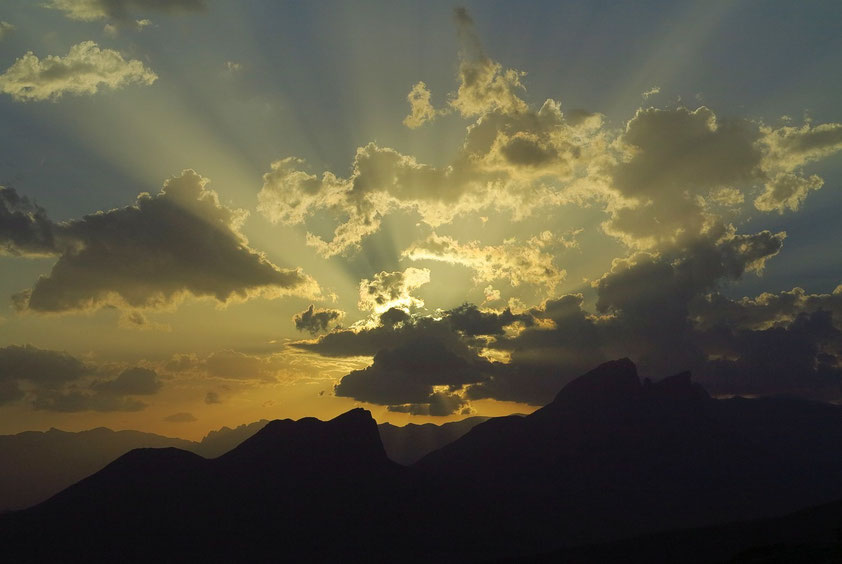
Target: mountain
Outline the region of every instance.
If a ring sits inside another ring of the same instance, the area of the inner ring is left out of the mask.
[[[17,561],[90,560],[182,560],[221,561],[263,559],[272,554],[307,555],[309,560],[334,560],[347,546],[374,542],[360,533],[365,529],[387,528],[394,515],[387,512],[379,516],[372,510],[387,503],[381,492],[398,492],[403,468],[387,458],[378,434],[376,423],[367,410],[355,409],[329,421],[312,419],[273,421],[230,452],[211,460],[176,448],[132,450],[94,474],[34,508],[6,516],[0,523],[1,543]]]
[[[479,423],[487,421],[490,417],[475,416],[458,421],[437,425],[430,423],[420,425],[411,423],[404,426],[395,426],[389,423],[383,423],[378,425],[381,440],[389,458],[394,461],[404,465],[411,465],[427,454],[440,448],[459,438]]]
[[[479,508],[480,527],[496,531],[476,547],[496,555],[561,546],[616,539],[676,527],[695,527],[771,516],[842,498],[842,453],[831,445],[842,443],[842,407],[786,398],[714,400],[684,372],[656,383],[639,381],[634,363],[626,359],[606,363],[565,386],[550,404],[523,418],[497,418],[478,425],[459,439],[421,459],[412,469],[460,491],[463,505]]]
[[[600,366],[565,386],[551,403],[528,416],[496,418],[480,423],[458,439],[405,468],[388,458],[372,415],[358,408],[327,422],[312,419],[273,421],[229,452],[212,460],[175,448],[135,450],[34,508],[0,517],[0,545],[12,561],[100,560],[141,561],[252,561],[256,560],[458,562],[564,554],[573,563],[595,551],[642,545],[643,555],[660,537],[673,544],[662,550],[677,555],[699,543],[719,544],[722,552],[697,550],[700,562],[707,553],[718,558],[781,538],[800,542],[798,535],[786,536],[779,515],[842,498],[842,456],[834,445],[842,444],[842,407],[786,398],[716,400],[683,373],[658,382],[640,381],[633,363],[624,358]],[[802,522],[823,527],[839,516],[840,502]],[[826,531],[816,539],[818,553],[826,550]],[[680,528],[698,533],[657,533]],[[747,529],[722,523],[750,522]]]
[[[212,430],[197,444],[188,449],[206,458],[215,458],[224,454],[231,450],[263,428],[269,421],[264,419],[250,424],[245,424],[232,428],[224,426],[218,430]]]
[[[30,507],[47,499],[69,486],[102,468],[120,456],[134,449],[174,447],[193,452],[205,458],[216,458],[228,452],[263,428],[269,421],[262,420],[232,428],[226,427],[210,431],[201,441],[197,442],[134,431],[114,431],[102,428],[79,432],[68,432],[52,429],[46,432],[26,432],[13,435],[0,435],[0,460],[15,462],[0,465],[0,512]],[[386,423],[377,426],[388,458],[405,465],[411,464],[426,454],[457,438],[488,417],[472,417],[464,420],[437,426],[432,424],[396,426]]]
[[[174,447],[189,449],[195,444],[189,441],[134,431],[112,431],[104,427],[76,433],[66,432],[54,429],[44,432],[26,432],[13,435],[0,436],[0,485],[0,511],[21,509],[43,501],[81,479],[99,470],[116,458],[135,448],[154,447]]]

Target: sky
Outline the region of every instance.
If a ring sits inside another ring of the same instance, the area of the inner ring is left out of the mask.
[[[362,405],[383,423],[444,422],[471,416],[527,413],[550,401],[566,382],[606,360],[629,356],[652,381],[687,370],[715,396],[790,394],[823,401],[842,401],[842,144],[841,3],[674,2],[294,2],[199,0],[6,0],[0,14],[0,433],[107,426],[196,439],[215,428],[274,418],[330,417]]]

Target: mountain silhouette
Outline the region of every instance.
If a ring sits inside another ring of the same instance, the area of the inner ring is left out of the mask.
[[[0,471],[0,511],[25,508],[41,502],[83,478],[101,469],[107,464],[132,449],[148,447],[176,447],[191,450],[195,442],[135,431],[113,431],[104,427],[75,433],[51,429],[45,432],[26,432],[13,435],[0,436]]]
[[[15,461],[14,464],[0,464],[0,512],[27,508],[46,500],[62,490],[99,470],[120,456],[136,448],[150,448],[175,447],[195,453],[205,458],[216,458],[228,452],[267,425],[267,419],[231,428],[225,427],[211,431],[199,442],[134,431],[116,431],[100,428],[75,433],[52,429],[46,432],[29,431],[13,435],[0,435],[0,460]],[[438,425],[433,424],[397,426],[386,423],[378,424],[378,430],[388,457],[401,464],[408,465],[459,437],[488,417],[470,417],[464,420]]]
[[[477,425],[460,438],[405,468],[389,459],[371,414],[359,408],[326,422],[313,419],[273,421],[229,452],[213,460],[173,448],[134,450],[37,507],[0,517],[0,541],[14,561],[95,560],[257,560],[454,562],[526,557],[608,543],[677,528],[696,529],[749,520],[762,530],[764,519],[842,498],[842,458],[835,447],[842,438],[842,407],[786,398],[716,400],[683,373],[657,382],[640,381],[633,363],[624,358],[602,365],[565,386],[551,403],[530,415],[495,418]],[[728,550],[744,550],[747,546],[732,544]]]
[[[458,421],[437,425],[430,423],[420,425],[411,423],[404,426],[396,426],[389,423],[382,423],[378,425],[381,440],[389,458],[403,465],[411,465],[427,454],[440,448],[462,436],[479,423],[487,421],[490,417],[474,416]]]

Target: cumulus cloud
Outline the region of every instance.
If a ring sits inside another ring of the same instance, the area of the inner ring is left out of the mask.
[[[782,213],[787,210],[796,211],[804,201],[810,191],[820,189],[825,181],[816,175],[805,177],[790,173],[781,173],[765,184],[763,193],[755,199],[754,204],[758,210],[766,212],[775,211]]]
[[[29,256],[50,255],[58,253],[56,238],[57,234],[53,224],[47,217],[45,210],[24,196],[19,195],[14,188],[0,186],[0,254],[19,256]]]
[[[658,249],[685,242],[722,228],[724,219],[715,210],[716,204],[738,210],[748,195],[756,194],[758,186],[764,188],[753,200],[755,209],[766,212],[796,211],[810,192],[822,188],[823,180],[816,175],[804,175],[803,166],[842,149],[842,125],[836,123],[774,128],[752,119],[720,119],[708,108],[703,106],[693,110],[683,107],[668,109],[649,108],[639,110],[613,145],[620,150],[617,162],[609,167],[608,187],[617,197],[608,208],[610,219],[604,225],[606,232],[619,238],[630,247],[641,249]]]
[[[717,293],[711,293],[692,303],[691,315],[694,322],[700,329],[708,330],[714,327],[726,327],[737,330],[762,330],[774,327],[785,327],[794,321],[797,316],[803,313],[811,314],[820,311],[830,312],[836,325],[842,327],[842,284],[829,294],[809,294],[799,286],[776,294],[765,292],[754,298],[746,297],[734,300]]]
[[[424,338],[415,340],[395,348],[382,350],[375,355],[373,364],[362,370],[353,371],[341,379],[334,389],[336,395],[376,404],[393,406],[393,410],[434,415],[448,415],[459,410],[467,403],[456,392],[465,385],[483,380],[490,364],[477,357],[467,358],[457,355],[438,339]]]
[[[339,320],[345,315],[343,311],[332,309],[316,309],[312,303],[307,310],[294,315],[293,320],[296,328],[300,331],[307,331],[314,335],[320,332],[327,331],[330,324]]]
[[[64,352],[39,349],[30,345],[11,345],[0,348],[0,382],[7,384],[7,391],[21,383],[41,389],[58,389],[71,382],[77,381],[92,373],[92,368],[74,357]]]
[[[189,169],[180,175],[169,179],[157,195],[141,194],[133,206],[100,212],[56,226],[66,243],[49,275],[40,277],[32,288],[14,297],[18,309],[40,312],[59,312],[90,309],[109,304],[137,309],[167,306],[187,295],[212,298],[222,303],[258,295],[273,297],[292,293],[312,295],[318,290],[315,282],[297,269],[283,269],[269,262],[263,254],[250,248],[240,229],[247,213],[221,205],[216,192],[207,188],[208,180]]]
[[[409,292],[371,292],[384,298],[361,301],[360,308],[376,311],[370,322],[290,345],[328,357],[375,356],[372,366],[349,373],[341,383],[341,393],[407,413],[453,412],[472,399],[489,398],[540,404],[549,401],[568,380],[611,358],[633,357],[642,375],[657,379],[689,368],[716,393],[806,393],[810,385],[821,391],[809,397],[842,399],[838,380],[841,352],[838,292],[812,296],[801,290],[736,300],[723,297],[724,288],[751,274],[761,275],[766,264],[782,250],[786,232],[739,232],[749,213],[797,211],[810,193],[822,187],[823,179],[804,170],[807,165],[842,149],[842,125],[832,124],[772,127],[757,119],[723,118],[707,107],[640,108],[622,129],[608,129],[600,113],[562,110],[560,101],[548,100],[536,108],[524,100],[523,74],[491,60],[482,47],[466,10],[455,11],[461,42],[457,88],[443,109],[433,108],[427,85],[417,85],[410,96],[418,125],[446,111],[470,119],[462,145],[447,166],[431,167],[394,150],[370,144],[359,149],[347,178],[306,173],[293,158],[273,164],[280,177],[264,183],[264,214],[279,222],[305,224],[316,211],[330,211],[339,223],[330,242],[312,235],[309,242],[327,256],[351,250],[380,228],[382,217],[398,209],[415,211],[433,229],[467,213],[490,209],[522,220],[538,208],[550,212],[563,204],[592,205],[605,213],[602,231],[626,246],[604,274],[591,279],[596,309],[586,310],[583,294],[556,294],[565,277],[559,258],[576,241],[547,231],[494,245],[433,234],[407,248],[403,258],[460,264],[473,270],[474,284],[484,285],[485,305],[500,302],[499,281],[542,287],[547,298],[540,306],[489,310],[469,304],[429,316],[421,313]],[[433,343],[480,370],[482,377],[472,382],[434,384],[395,365],[394,350],[410,352],[414,342]],[[763,349],[777,346],[795,359],[776,369],[763,359]],[[736,377],[735,369],[751,375],[751,382]]]
[[[159,380],[156,372],[150,369],[141,367],[133,367],[122,371],[114,380],[96,381],[91,385],[91,389],[101,394],[114,395],[155,395],[160,389],[162,384]]]
[[[157,393],[162,385],[155,371],[140,367],[126,368],[115,377],[103,378],[103,368],[83,362],[65,352],[45,350],[28,345],[0,347],[0,404],[18,402],[28,399],[34,409],[62,412],[97,411],[136,411],[145,408],[147,404],[139,400],[134,396],[150,396]]]
[[[651,97],[652,96],[659,94],[661,90],[659,86],[653,86],[642,93],[642,95],[643,99],[647,99]]]
[[[333,219],[336,225],[329,241],[309,232],[307,242],[325,257],[354,251],[367,236],[379,231],[383,217],[398,210],[415,212],[432,228],[451,222],[461,215],[485,209],[510,212],[514,219],[524,219],[536,209],[592,198],[591,171],[604,156],[608,142],[600,115],[580,111],[562,112],[560,103],[549,99],[536,110],[514,94],[522,89],[517,71],[506,70],[486,56],[479,46],[470,47],[476,39],[465,14],[457,17],[465,45],[462,51],[459,78],[460,86],[450,99],[449,108],[457,110],[461,116],[478,119],[467,128],[465,141],[446,166],[432,166],[390,148],[371,143],[357,149],[349,177],[342,178],[330,172],[311,174],[300,159],[289,157],[273,162],[258,196],[258,210],[273,223],[304,224],[318,211]],[[417,83],[410,96],[414,108],[406,123],[419,124],[444,111],[431,107],[426,87]]]
[[[386,355],[366,370],[354,371],[340,392],[361,401],[391,405],[390,409],[412,413],[433,413],[433,392],[457,396],[449,403],[454,411],[470,400],[488,398],[540,405],[549,401],[566,382],[604,360],[628,355],[640,364],[641,374],[657,379],[691,367],[702,382],[712,381],[713,368],[723,353],[717,350],[702,317],[714,318],[711,296],[723,285],[764,268],[765,262],[781,250],[785,234],[765,231],[745,236],[729,229],[665,254],[640,253],[615,261],[613,268],[594,284],[597,292],[596,313],[585,311],[581,293],[546,300],[542,305],[519,312],[484,310],[470,303],[432,317],[405,313],[398,319],[384,318],[379,326],[335,331],[313,342],[296,343],[292,345],[328,356]],[[452,382],[448,389],[432,389],[425,375],[403,371],[390,364],[394,350],[407,351],[417,342],[432,342],[478,369],[483,376],[472,382]],[[800,298],[801,306],[790,311],[787,324],[806,312],[826,311],[835,305],[836,293],[822,297]],[[824,366],[830,366],[833,346],[817,345],[813,359],[823,358]],[[367,392],[370,387],[390,392],[387,397]],[[729,388],[720,379],[714,389],[717,394]],[[742,357],[731,344],[733,359]],[[821,334],[838,340],[832,330]],[[755,343],[748,337],[734,342]],[[748,390],[735,384],[731,391]],[[746,362],[756,366],[746,351]],[[769,390],[784,390],[770,385]],[[699,306],[708,303],[707,311]]]
[[[511,286],[516,287],[525,284],[544,288],[548,294],[552,294],[558,284],[564,280],[566,272],[554,265],[554,260],[563,250],[577,246],[575,240],[555,235],[547,230],[521,244],[514,239],[508,239],[500,245],[483,245],[476,241],[462,244],[450,237],[431,234],[426,240],[416,243],[406,250],[402,255],[414,261],[429,260],[462,265],[474,271],[473,283],[478,284],[501,280],[508,281]]]
[[[709,108],[701,107],[695,110],[681,107],[667,110],[652,108],[639,110],[617,142],[625,154],[625,159],[610,168],[610,187],[623,198],[612,210],[611,219],[604,225],[607,232],[620,238],[629,246],[637,248],[660,248],[696,238],[720,227],[719,218],[709,212],[704,204],[704,199],[724,187],[751,185],[764,179],[761,168],[762,154],[757,142],[762,137],[757,125],[744,120],[719,120]]]
[[[462,46],[460,53],[459,78],[460,84],[455,95],[450,101],[450,105],[464,116],[468,117],[498,111],[502,113],[513,113],[522,112],[527,109],[526,103],[518,97],[517,92],[525,89],[520,80],[525,73],[511,69],[503,69],[501,65],[488,57],[485,53],[480,40],[474,28],[472,19],[464,8],[457,8],[454,13]]]
[[[376,314],[381,314],[393,308],[404,309],[418,308],[424,305],[423,300],[412,296],[411,292],[430,281],[430,269],[421,269],[410,267],[403,271],[388,272],[383,271],[374,275],[372,279],[364,279],[360,282],[358,307],[362,310],[371,311]]]
[[[410,104],[410,114],[403,120],[403,124],[411,129],[418,128],[426,122],[434,119],[437,114],[430,101],[431,94],[424,82],[418,82],[413,87],[407,97]]]
[[[130,14],[137,12],[157,11],[164,12],[193,11],[205,8],[205,0],[51,0],[46,7],[64,12],[65,16],[70,19],[84,21],[94,21],[102,19],[111,19],[121,21],[130,20]]]
[[[158,77],[139,60],[126,60],[119,52],[109,49],[101,49],[92,41],[85,41],[71,47],[66,57],[50,56],[40,59],[30,51],[20,58],[0,76],[0,91],[9,95],[17,101],[25,102],[30,101],[57,100],[65,94],[80,95],[92,95],[103,89],[118,89],[133,83],[151,85]]]

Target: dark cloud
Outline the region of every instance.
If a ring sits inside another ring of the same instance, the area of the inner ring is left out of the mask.
[[[400,405],[390,405],[387,411],[406,413],[413,415],[444,416],[450,415],[462,411],[467,402],[467,400],[457,394],[453,394],[444,392],[435,392],[427,397],[424,403],[415,403]],[[469,409],[466,413],[470,413]]]
[[[389,327],[393,327],[399,324],[409,322],[411,319],[411,315],[402,309],[396,308],[391,308],[379,316],[379,321],[382,326]]]
[[[63,352],[39,349],[30,345],[13,345],[0,348],[0,382],[23,381],[40,388],[49,389],[57,389],[70,382],[76,381],[92,373],[92,368],[67,353]]]
[[[20,389],[18,382],[15,380],[4,380],[0,379],[0,406],[7,404],[14,403],[20,400],[25,396],[24,392]]]
[[[54,225],[47,217],[45,210],[25,197],[18,194],[15,189],[0,186],[0,254],[6,254],[18,256],[45,255],[58,254]]]
[[[39,349],[29,345],[19,346],[13,345],[0,348],[0,404],[16,402],[28,398],[35,409],[61,412],[96,411],[136,411],[145,408],[146,404],[132,396],[147,396],[156,394],[162,386],[155,371],[140,367],[128,368],[112,379],[91,379],[103,370],[85,363],[64,352]]]
[[[830,312],[837,326],[842,326],[842,284],[830,294],[809,294],[803,289],[798,287],[776,294],[764,293],[755,298],[730,299],[718,293],[709,294],[691,304],[691,317],[698,328],[705,330],[718,326],[736,330],[748,329],[753,330],[779,326],[786,326],[802,313],[811,313],[822,310]]]
[[[178,423],[188,423],[197,421],[197,418],[193,414],[186,412],[178,412],[165,417],[163,421]]]
[[[96,380],[86,387],[76,382],[61,390],[47,389],[34,392],[33,405],[34,409],[62,412],[98,411],[102,412],[123,411],[140,411],[148,405],[132,396],[148,396],[156,394],[162,386],[155,371],[140,367],[133,367],[124,370],[115,378],[108,380]]]
[[[222,403],[220,396],[217,392],[213,391],[208,391],[204,398],[205,403],[209,405]]]
[[[158,392],[162,385],[158,378],[157,373],[153,370],[140,367],[134,367],[125,370],[119,374],[117,378],[113,380],[99,381],[93,383],[91,387],[94,391],[102,394],[119,395],[152,395]]]
[[[528,326],[533,323],[533,316],[526,314],[513,314],[508,307],[501,313],[493,311],[484,311],[472,304],[465,304],[447,312],[446,317],[449,321],[452,328],[469,336],[488,335],[499,335],[503,333],[504,328],[515,323],[520,322]]]
[[[475,356],[467,358],[456,354],[440,341],[433,338],[415,339],[394,349],[384,349],[375,354],[373,364],[365,369],[353,371],[344,377],[334,388],[335,395],[382,405],[398,406],[399,411],[405,409],[415,414],[423,411],[431,415],[445,415],[455,412],[465,404],[465,400],[456,401],[452,394],[468,384],[479,382],[487,378],[487,374],[492,369],[491,364]],[[443,396],[434,387],[447,387],[449,392]],[[411,408],[406,404],[415,404]]]
[[[311,304],[308,309],[295,315],[293,319],[296,328],[300,331],[307,331],[314,335],[320,332],[327,331],[329,324],[340,319],[345,315],[343,311],[332,309],[317,309]]]
[[[828,401],[839,401],[842,397],[842,333],[834,324],[830,311],[819,310],[811,313],[801,313],[788,325],[759,330],[734,330],[719,326],[699,336],[701,343],[714,357],[699,372],[697,380],[714,394],[768,395],[784,394]]]
[[[94,214],[61,225],[62,236],[69,241],[49,275],[40,277],[33,288],[15,296],[16,307],[41,312],[57,312],[95,308],[108,303],[123,304],[138,308],[164,306],[187,294],[199,297],[211,297],[221,302],[236,298],[245,298],[258,293],[273,295],[295,291],[312,292],[315,284],[299,270],[279,268],[249,246],[239,230],[246,213],[220,205],[216,193],[206,188],[207,180],[190,169],[166,181],[158,195],[141,194],[135,205]]]

